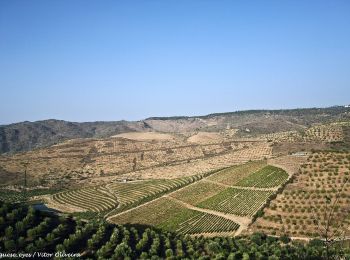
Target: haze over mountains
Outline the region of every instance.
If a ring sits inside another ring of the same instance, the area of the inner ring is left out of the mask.
[[[290,109],[284,110],[253,110],[211,114],[204,116],[184,117],[186,116],[172,117],[153,117],[138,121],[87,122],[79,123],[53,119],[33,122],[23,122],[7,125],[0,126],[0,153],[8,153],[21,152],[52,145],[66,140],[80,138],[105,138],[122,133],[131,132],[159,132],[178,133],[198,131],[216,132],[226,129],[238,129],[238,135],[245,136],[247,135],[252,136],[259,134],[265,134],[282,131],[302,130],[314,124],[327,123],[350,119],[350,108],[346,106],[334,106],[336,107],[322,108]]]

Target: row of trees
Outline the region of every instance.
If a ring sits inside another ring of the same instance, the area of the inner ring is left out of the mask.
[[[319,241],[313,241],[307,244],[292,242],[286,237],[279,238],[269,237],[263,234],[257,233],[251,236],[235,238],[230,237],[222,238],[192,238],[188,236],[183,236],[144,227],[112,225],[103,221],[84,222],[67,217],[60,217],[21,206],[2,203],[0,209],[0,252],[49,252],[82,253],[82,258],[89,259],[180,259],[187,258],[202,259],[318,259],[336,256],[343,257],[350,257],[350,251],[343,248],[338,249],[327,248]]]

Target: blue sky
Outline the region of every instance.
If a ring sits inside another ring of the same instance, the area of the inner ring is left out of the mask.
[[[27,120],[31,121],[52,118],[75,121],[118,120],[137,120],[152,116],[198,115],[239,110],[266,108],[322,107],[350,103],[350,1],[311,0],[305,1],[208,1],[182,0],[107,1],[71,0],[49,1],[1,0],[0,5],[0,124],[4,124]]]

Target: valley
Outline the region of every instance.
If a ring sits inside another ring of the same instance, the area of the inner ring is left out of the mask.
[[[191,121],[175,132],[160,132],[154,131],[126,132],[102,138],[80,138],[68,140],[50,146],[12,154],[0,155],[0,166],[2,179],[1,190],[3,199],[10,202],[31,201],[42,201],[47,207],[84,219],[104,219],[112,224],[152,226],[164,231],[197,237],[240,236],[261,232],[274,236],[288,236],[308,239],[324,237],[317,228],[326,221],[320,217],[334,199],[339,220],[346,217],[349,185],[347,178],[349,167],[349,137],[350,121],[341,121],[305,126],[297,130],[274,132],[275,125],[263,133],[247,129],[227,127],[208,131],[188,131],[194,124],[203,121],[190,119],[175,119],[180,122]],[[155,124],[160,119],[152,119],[148,124],[166,131],[164,122]],[[220,120],[211,117],[208,128],[226,121],[221,115]],[[175,122],[168,127],[176,127]],[[347,219],[342,225],[347,225]]]

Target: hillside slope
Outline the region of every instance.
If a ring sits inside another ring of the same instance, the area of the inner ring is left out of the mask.
[[[32,122],[24,122],[2,126],[0,128],[0,153],[9,153],[27,151],[37,148],[49,146],[66,140],[80,138],[90,138],[94,137],[99,138],[107,137],[125,132],[144,131],[148,128],[141,122],[129,122],[125,121],[107,122],[96,122],[78,123],[52,119],[50,120]]]
[[[248,135],[265,134],[283,131],[297,131],[302,130],[316,123],[327,123],[342,120],[346,120],[350,119],[350,108],[342,107],[332,107],[328,108],[317,108],[285,110],[255,110],[213,114],[195,117],[167,117],[169,118],[155,117],[139,121],[88,122],[82,123],[70,122],[59,120],[48,120],[32,122],[24,122],[13,124],[0,126],[0,153],[10,153],[26,151],[55,144],[66,140],[80,138],[103,138],[127,132],[135,132],[153,131],[179,133],[197,131],[206,131],[215,132],[230,128],[231,129],[238,129],[240,135]]]

